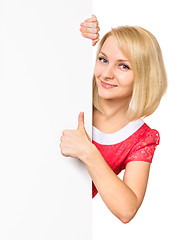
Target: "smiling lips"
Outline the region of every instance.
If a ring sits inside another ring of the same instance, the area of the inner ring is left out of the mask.
[[[117,85],[113,85],[105,83],[101,81],[102,88],[103,87],[107,89],[117,87]]]

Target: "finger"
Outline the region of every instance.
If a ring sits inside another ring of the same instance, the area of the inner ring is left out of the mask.
[[[86,19],[85,22],[97,22],[97,18],[93,16],[93,17]]]
[[[99,38],[99,34],[83,33],[81,33],[81,35],[87,38],[91,38],[90,39],[94,40]]]
[[[100,26],[98,26],[98,22],[84,22],[79,25],[83,27],[97,28]]]
[[[63,130],[62,132],[62,136],[67,136],[72,134],[73,130]]]
[[[97,29],[93,28],[81,27],[80,30],[82,33],[97,33],[100,31]]]
[[[92,46],[95,46],[96,44],[100,39],[95,39],[97,40],[92,40]]]
[[[88,18],[90,19],[86,19],[85,22],[89,23],[92,22],[97,22],[97,19],[93,18]]]

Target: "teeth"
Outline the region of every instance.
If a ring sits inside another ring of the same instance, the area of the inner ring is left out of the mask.
[[[104,84],[108,86],[116,86],[118,85],[107,84],[103,82],[103,84]]]
[[[105,84],[108,86],[115,86],[117,85]]]

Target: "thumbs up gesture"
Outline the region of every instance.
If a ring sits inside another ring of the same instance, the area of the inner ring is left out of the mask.
[[[87,163],[87,155],[94,146],[94,145],[91,141],[91,139],[87,133],[85,129],[84,122],[84,112],[80,112],[78,118],[78,125],[77,130],[64,130],[60,139],[61,141],[60,145],[61,151],[62,156],[77,158],[84,162],[85,163]]]

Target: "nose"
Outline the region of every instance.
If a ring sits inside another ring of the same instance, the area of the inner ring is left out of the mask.
[[[111,65],[109,65],[111,66],[107,65],[102,73],[102,76],[105,81],[108,77],[110,79],[114,78],[114,74],[113,69]]]

